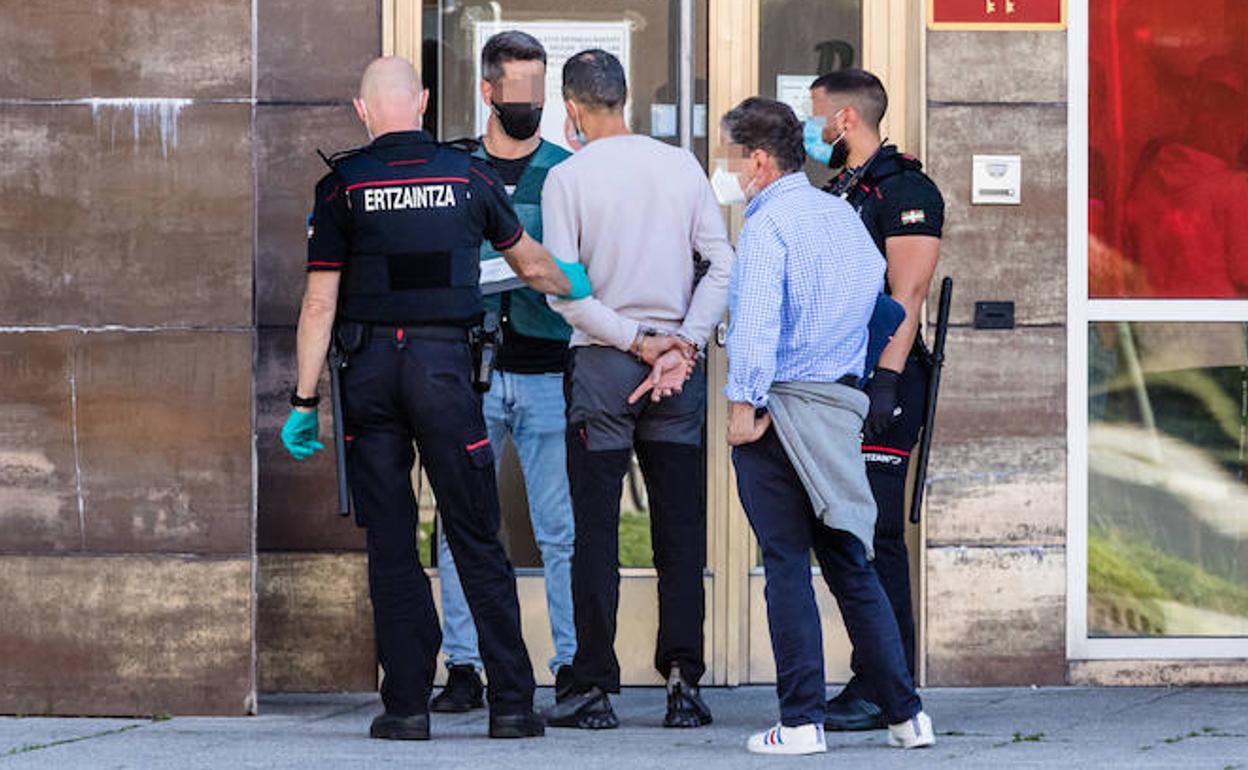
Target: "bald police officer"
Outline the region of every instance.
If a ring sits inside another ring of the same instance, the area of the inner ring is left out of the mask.
[[[298,383],[282,439],[297,460],[317,452],[316,390],[337,317],[340,340],[351,359],[343,383],[351,486],[359,520],[367,529],[370,586],[380,661],[385,673],[381,695],[386,710],[370,725],[373,738],[420,740],[429,738],[429,699],[441,635],[431,591],[416,551],[417,506],[410,479],[417,444],[440,507],[445,530],[480,639],[481,654],[489,677],[490,737],[515,738],[543,735],[545,725],[533,711],[534,677],[522,637],[514,573],[497,536],[500,518],[492,452],[474,382],[469,330],[483,314],[479,280],[479,247],[487,239],[530,287],[544,293],[575,298],[589,295],[588,281],[579,265],[559,265],[524,231],[495,171],[463,150],[437,144],[420,126],[428,97],[413,66],[402,58],[385,56],[366,68],[355,107],[373,141],[332,161],[333,170],[318,183],[309,246],[307,286],[298,327]]]
[[[864,425],[863,454],[878,513],[875,535],[875,567],[893,608],[912,678],[915,672],[915,635],[905,534],[905,485],[909,459],[922,425],[931,363],[918,329],[920,315],[938,259],[945,207],[937,186],[922,171],[921,162],[881,139],[880,125],[887,108],[887,93],[877,77],[862,70],[845,70],[820,76],[811,86],[813,119],[806,124],[807,154],[843,171],[824,189],[845,199],[857,210],[886,262],[886,290],[906,311],[906,317],[883,352],[865,388],[871,402]],[[854,658],[855,677],[843,691],[827,703],[825,728],[829,730],[884,729],[886,721],[878,704],[883,700],[865,685]]]

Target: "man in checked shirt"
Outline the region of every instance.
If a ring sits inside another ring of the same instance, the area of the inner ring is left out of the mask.
[[[760,544],[765,568],[769,627],[776,664],[781,720],[775,727],[751,737],[747,746],[752,753],[808,754],[826,751],[824,672],[820,621],[811,580],[810,553],[814,551],[824,579],[837,600],[857,656],[855,673],[874,686],[889,727],[889,744],[906,749],[932,745],[933,729],[913,685],[889,601],[871,564],[876,509],[860,454],[860,435],[870,399],[860,389],[866,362],[868,327],[886,268],[865,227],[848,204],[813,188],[804,174],[803,127],[789,107],[773,100],[752,97],[723,118],[724,146],[712,182],[722,204],[747,203],[730,289],[731,326],[727,341],[729,367],[726,394],[732,403],[728,430],[741,500]]]

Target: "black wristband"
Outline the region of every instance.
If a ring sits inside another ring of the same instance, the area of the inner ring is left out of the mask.
[[[315,408],[319,405],[320,399],[319,393],[309,398],[304,398],[299,396],[296,391],[292,391],[290,401],[292,407],[309,408]]]

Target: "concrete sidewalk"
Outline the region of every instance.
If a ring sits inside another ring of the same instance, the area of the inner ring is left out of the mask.
[[[893,768],[944,767],[1181,768],[1220,770],[1248,767],[1248,689],[941,689],[923,693],[940,739],[935,749],[907,752],[886,748],[884,732],[829,736],[829,754],[806,758],[753,757],[743,750],[745,737],[775,720],[776,706],[771,688],[706,689],[717,722],[711,727],[692,731],[662,730],[663,692],[657,689],[630,689],[616,700],[623,728],[599,733],[551,729],[544,740],[492,741],[485,737],[485,714],[434,716],[434,740],[428,743],[395,743],[366,739],[369,720],[381,709],[375,694],[269,696],[261,699],[261,715],[253,718],[175,718],[163,720],[0,718],[0,768],[306,768],[315,767],[538,768],[545,770],[648,768],[712,770],[772,766]],[[547,690],[539,694],[539,704],[551,699]]]

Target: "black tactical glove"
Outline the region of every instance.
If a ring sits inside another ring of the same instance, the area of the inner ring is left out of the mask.
[[[897,372],[883,368],[877,368],[865,387],[865,391],[870,400],[868,412],[864,421],[864,438],[868,441],[878,440],[887,434],[895,419],[898,402],[899,383],[901,375]]]

